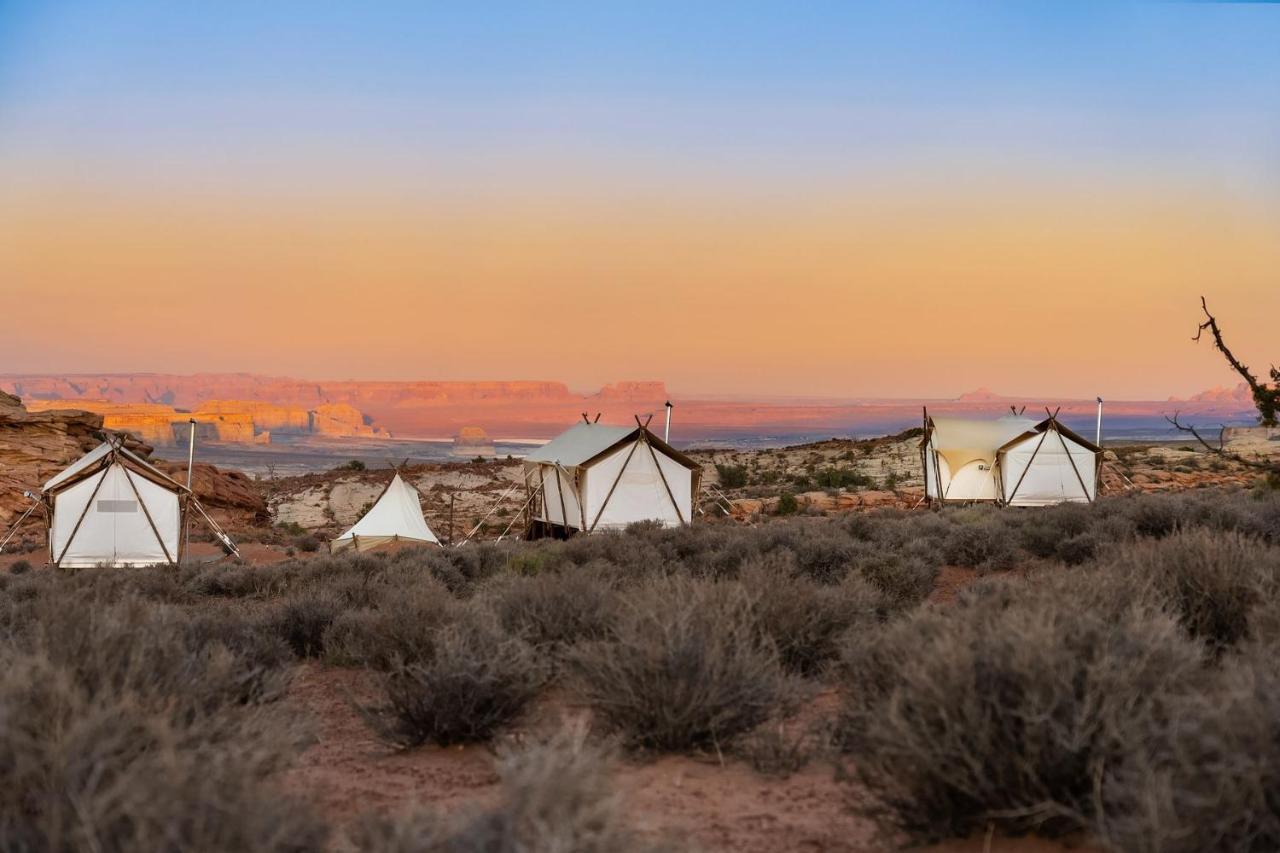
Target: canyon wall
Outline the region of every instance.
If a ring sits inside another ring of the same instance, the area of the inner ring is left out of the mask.
[[[15,396],[0,391],[0,532],[31,506],[31,500],[23,495],[24,491],[36,492],[45,481],[100,444],[106,419],[103,415],[81,409],[59,408],[29,409]],[[211,465],[197,464],[193,472],[193,491],[206,509],[217,512],[224,520],[248,521],[265,519],[266,504],[253,483],[243,474],[221,470]],[[186,479],[186,464],[151,460],[161,469],[181,483]],[[130,439],[127,447],[145,458],[150,456],[152,448],[143,442]],[[148,408],[139,416],[154,417],[155,413]]]

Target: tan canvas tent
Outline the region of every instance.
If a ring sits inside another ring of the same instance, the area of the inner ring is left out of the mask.
[[[395,542],[415,542],[425,544],[439,544],[439,540],[429,527],[423,515],[418,493],[414,487],[404,481],[397,472],[369,511],[349,529],[331,542],[331,552],[336,553],[353,548],[359,551],[365,551]]]
[[[1052,416],[1005,443],[997,452],[997,478],[1003,503],[1014,506],[1041,506],[1069,502],[1092,502],[1097,496],[1103,449],[1061,424]]]
[[[997,502],[1000,497],[995,471],[997,452],[1007,442],[1035,428],[1036,422],[1030,418],[1007,416],[992,420],[980,420],[930,416],[926,412],[924,431],[920,446],[927,498],[940,503],[953,502]]]
[[[188,489],[124,446],[123,439],[113,437],[43,484],[40,495],[48,514],[48,539],[51,564],[61,567],[173,565],[182,560],[182,529],[191,494]]]
[[[700,483],[701,467],[645,428],[607,425],[583,421],[525,458],[525,484],[530,493],[530,520],[528,535],[533,538],[621,528],[638,521],[654,521],[666,526],[678,526],[690,523]]]

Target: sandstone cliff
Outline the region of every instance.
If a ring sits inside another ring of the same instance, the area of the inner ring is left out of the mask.
[[[30,505],[31,501],[23,496],[24,491],[36,492],[45,481],[101,442],[104,425],[104,416],[89,411],[47,408],[40,411],[29,411],[17,397],[0,391],[0,529],[5,528]],[[241,473],[223,471],[211,465],[197,464],[193,473],[193,492],[205,507],[227,521],[248,522],[265,518],[267,504],[253,482]],[[161,469],[180,482],[186,482],[186,464],[151,460]],[[132,450],[145,458],[151,455],[151,447],[131,437],[126,444]]]

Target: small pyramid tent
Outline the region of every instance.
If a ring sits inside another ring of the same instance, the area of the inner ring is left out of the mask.
[[[1003,502],[1012,506],[1042,506],[1068,502],[1092,502],[1097,496],[1103,452],[1101,448],[1059,423],[1055,417],[1051,416],[1005,444],[997,452],[997,477]]]
[[[125,447],[123,438],[115,437],[103,443],[44,484],[40,492],[49,516],[48,536],[51,563],[61,567],[175,565],[181,558],[183,521],[191,493],[186,488]]]
[[[358,551],[366,551],[394,542],[414,542],[439,544],[439,540],[429,527],[422,512],[418,492],[401,478],[397,471],[390,483],[367,513],[349,529],[331,542],[331,552],[336,553],[353,548]]]
[[[940,502],[996,502],[1000,497],[995,471],[997,452],[1007,442],[1035,428],[1035,420],[1017,416],[1007,416],[993,420],[979,420],[929,416],[926,411],[924,432],[920,446],[927,498]]]
[[[583,421],[528,455],[525,460],[525,481],[531,497],[529,537],[564,536],[583,531],[618,529],[635,522],[650,521],[673,527],[690,523],[700,482],[701,467],[638,423],[635,427],[605,425]]]

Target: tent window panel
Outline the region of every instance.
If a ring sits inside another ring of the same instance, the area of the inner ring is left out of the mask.
[[[138,512],[138,504],[136,500],[111,499],[103,499],[97,501],[97,511],[104,513],[134,513]]]

